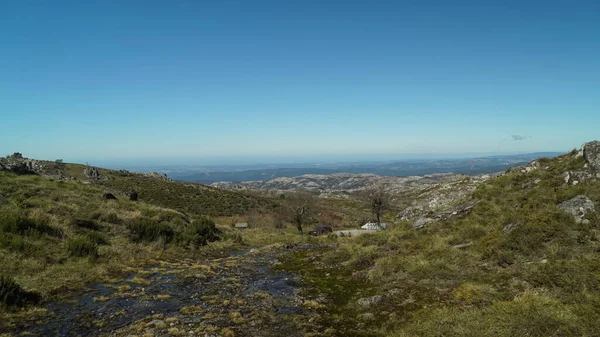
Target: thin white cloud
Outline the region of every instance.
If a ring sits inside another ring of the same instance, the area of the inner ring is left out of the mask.
[[[513,141],[521,141],[532,138],[529,136],[514,134],[512,135],[511,136]]]

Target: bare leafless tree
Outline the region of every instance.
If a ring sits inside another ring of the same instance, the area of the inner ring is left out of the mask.
[[[369,187],[365,190],[364,197],[370,209],[378,224],[380,223],[381,217],[390,206],[389,201],[389,195],[384,185],[382,184],[376,184]]]
[[[297,192],[286,195],[285,199],[288,204],[288,207],[290,211],[290,221],[295,225],[298,230],[299,234],[303,233],[302,225],[308,222],[312,215],[313,208],[314,206],[313,197],[310,193],[306,192]]]

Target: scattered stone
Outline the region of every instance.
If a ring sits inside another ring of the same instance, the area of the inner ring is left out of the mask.
[[[416,300],[414,298],[410,297],[406,299],[402,302],[401,306],[402,305],[405,305],[410,304],[416,302]]]
[[[376,295],[368,297],[367,297],[356,300],[356,304],[362,307],[370,307],[375,305],[379,303],[383,299],[383,295]]]
[[[513,231],[519,227],[520,227],[520,224],[515,222],[516,223],[510,223],[504,226],[503,228],[503,232],[507,234],[511,233]]]
[[[133,201],[137,201],[138,199],[138,193],[135,191],[131,190],[129,191],[125,191],[124,193],[129,199],[129,200]]]
[[[453,248],[458,249],[462,249],[470,246],[474,243],[473,242],[469,242],[467,243],[456,245],[454,245]]]
[[[362,321],[371,321],[375,320],[375,318],[374,314],[369,312],[370,313],[364,313],[357,315],[357,319],[361,320]]]
[[[561,210],[567,213],[571,214],[577,223],[581,223],[584,219],[587,214],[595,212],[595,206],[592,200],[583,195],[579,195],[575,197],[556,206]]]
[[[167,327],[167,324],[164,322],[166,321],[156,319],[146,324],[147,327],[152,327],[162,329]]]
[[[117,198],[111,193],[105,193],[104,195],[103,193],[103,198],[109,200],[117,200]]]
[[[416,230],[424,228],[430,223],[435,221],[434,219],[423,217],[418,217],[413,223],[412,227]]]

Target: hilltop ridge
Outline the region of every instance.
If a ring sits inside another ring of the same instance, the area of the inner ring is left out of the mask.
[[[275,204],[266,199],[253,195],[232,191],[221,190],[213,187],[189,182],[179,182],[168,178],[166,174],[153,173],[137,173],[124,170],[112,170],[93,167],[86,165],[64,163],[60,161],[44,161],[25,158],[19,152],[5,158],[0,158],[0,171],[5,171],[21,175],[37,175],[56,180],[64,180],[79,181],[85,184],[92,184],[104,187],[106,191],[117,195],[135,191],[141,200],[157,205],[205,215],[235,215],[244,214],[253,209],[274,209]]]

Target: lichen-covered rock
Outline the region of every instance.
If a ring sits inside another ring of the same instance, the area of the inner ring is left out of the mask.
[[[600,141],[592,141],[583,145],[583,156],[585,160],[594,171],[600,171]]]
[[[511,233],[513,231],[519,227],[520,227],[520,224],[517,222],[513,222],[515,223],[510,223],[504,226],[503,228],[503,232],[507,234]]]
[[[579,195],[556,206],[561,210],[572,215],[576,222],[578,223],[582,222],[587,214],[595,212],[595,206],[593,201],[586,196],[582,195]]]
[[[376,295],[368,297],[362,298],[361,298],[356,301],[356,304],[362,307],[371,307],[377,304],[382,301],[383,297],[382,295]]]
[[[97,169],[92,167],[88,167],[84,169],[84,174],[88,179],[93,180],[99,180],[101,177],[101,175]]]
[[[421,216],[414,220],[412,228],[416,230],[421,229],[425,227],[430,223],[438,221],[442,221],[450,219],[458,216],[462,216],[469,213],[472,209],[480,200],[473,199],[466,202],[456,206],[448,210],[435,213],[434,212],[430,212],[426,215]]]
[[[412,227],[416,230],[421,229],[427,226],[427,224],[428,224],[435,221],[435,220],[430,218],[424,217],[418,217],[413,223]]]

